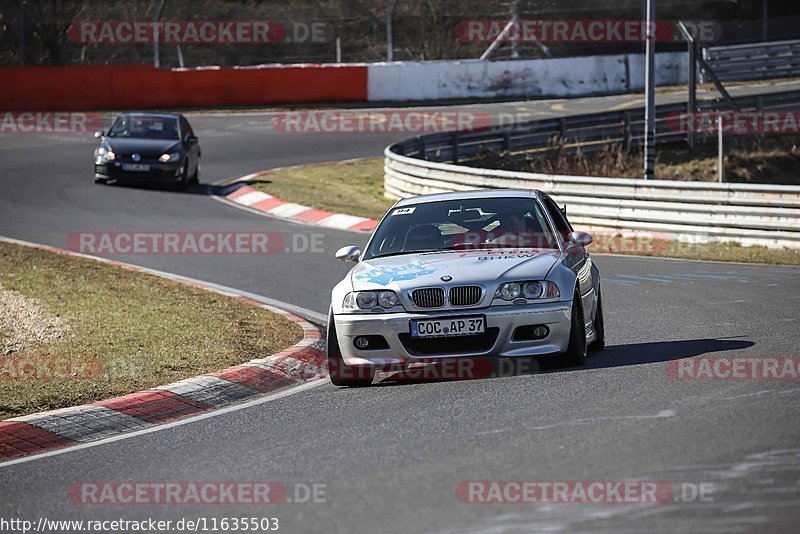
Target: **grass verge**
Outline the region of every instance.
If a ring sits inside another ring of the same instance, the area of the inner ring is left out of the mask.
[[[278,352],[302,339],[302,329],[284,317],[241,301],[153,276],[93,261],[7,243],[0,242],[0,283],[5,288],[37,300],[52,314],[65,319],[71,330],[63,339],[0,357],[0,419],[96,401],[153,387],[224,368]],[[93,372],[80,372],[70,377],[65,371],[19,374],[20,362],[36,362],[52,369],[75,369],[75,361],[94,362]]]
[[[774,249],[763,247],[745,247],[733,242],[698,244],[688,244],[670,240],[664,247],[655,247],[653,252],[627,252],[623,250],[605,250],[616,254],[694,260],[726,262],[755,263],[759,264],[778,265],[800,266],[800,250],[784,248],[780,249]]]
[[[394,202],[383,197],[383,169],[384,161],[382,157],[365,159],[352,162],[305,165],[277,171],[260,177],[253,182],[253,187],[289,202],[293,202],[319,209],[379,219]],[[651,254],[658,257],[715,261],[758,263],[781,265],[800,265],[800,250],[784,249],[773,249],[762,247],[743,247],[735,243],[688,244],[670,242],[668,246]]]
[[[339,163],[314,164],[289,168],[260,176],[251,183],[254,188],[287,201],[337,213],[344,213],[378,220],[394,202],[383,197],[384,157],[377,157]]]
[[[474,167],[515,171],[584,176],[611,176],[623,178],[640,178],[644,163],[642,151],[628,151],[619,145],[607,145],[597,152],[568,154],[565,142],[554,141],[549,150],[537,153],[510,155],[503,152],[487,150],[478,153],[469,164]],[[724,161],[725,181],[734,183],[781,184],[798,185],[797,167],[800,160],[800,135],[760,137],[731,135],[726,140]],[[686,143],[674,143],[658,145],[656,149],[655,179],[662,180],[714,182],[718,180],[718,160],[717,147],[713,142],[698,143],[694,152],[690,153]]]

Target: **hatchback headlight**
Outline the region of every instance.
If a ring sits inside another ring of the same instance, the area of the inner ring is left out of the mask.
[[[393,291],[364,291],[360,292],[348,293],[345,297],[343,304],[344,311],[368,311],[376,308],[380,308],[384,310],[391,310],[400,306],[399,296]]]
[[[103,159],[107,161],[112,161],[116,159],[115,153],[111,150],[101,146],[98,150],[98,155]]]
[[[560,293],[555,283],[548,281],[523,281],[519,282],[510,282],[501,284],[497,289],[495,294],[495,298],[507,301],[512,301],[518,298],[523,298],[529,300],[547,300],[561,297]]]
[[[181,155],[180,152],[175,152],[171,153],[167,153],[163,154],[159,157],[159,162],[164,163],[177,161],[179,160]]]

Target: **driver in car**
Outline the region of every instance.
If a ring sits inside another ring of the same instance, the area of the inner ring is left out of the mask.
[[[509,248],[524,248],[536,246],[533,242],[534,235],[531,233],[524,215],[514,212],[511,212],[500,215],[500,224],[490,232],[495,235],[489,241],[494,244]]]

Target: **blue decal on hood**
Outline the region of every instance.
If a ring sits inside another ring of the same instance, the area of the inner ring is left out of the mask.
[[[369,270],[354,275],[354,279],[359,281],[366,280],[375,284],[386,285],[394,281],[404,281],[413,280],[422,276],[434,273],[437,269],[424,266],[423,262],[414,262],[414,263],[396,266],[388,266],[370,267]]]

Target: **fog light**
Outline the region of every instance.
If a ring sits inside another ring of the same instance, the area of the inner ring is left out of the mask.
[[[544,325],[528,325],[524,326],[521,326],[515,329],[513,336],[513,341],[538,341],[546,338],[549,334],[549,328]]]
[[[368,338],[363,336],[355,337],[354,344],[358,349],[363,350],[368,348],[370,344]]]
[[[549,333],[549,331],[548,327],[544,326],[538,326],[533,329],[533,333],[534,337],[538,339],[542,339],[546,337]]]

